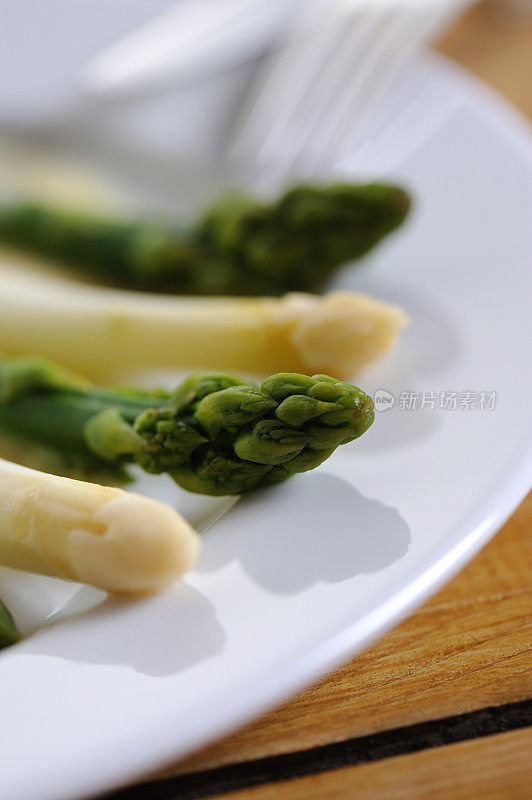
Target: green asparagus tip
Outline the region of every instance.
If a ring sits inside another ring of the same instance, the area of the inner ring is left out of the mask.
[[[237,494],[286,479],[293,474],[313,469],[329,457],[336,448],[361,436],[373,423],[374,411],[371,398],[358,388],[325,375],[308,376],[283,372],[268,378],[259,386],[232,376],[218,373],[196,374],[181,383],[173,393],[161,391],[144,392],[134,389],[101,389],[84,385],[74,376],[69,380],[68,375],[52,364],[42,361],[38,370],[34,361],[21,359],[0,360],[0,425],[24,438],[53,447],[59,452],[80,457],[84,454],[102,464],[122,466],[134,461],[149,473],[169,473],[183,488],[209,495]]]
[[[204,295],[279,295],[289,291],[317,291],[341,264],[361,257],[403,222],[410,208],[410,196],[400,187],[382,183],[365,184],[335,184],[328,186],[299,185],[267,203],[245,195],[226,196],[215,202],[198,221],[184,231],[171,222],[115,219],[22,201],[0,208],[0,240],[100,276],[107,282],[142,289]]]
[[[205,394],[203,390],[210,376],[200,375],[187,381],[191,399],[188,406],[175,409],[171,406],[146,412],[135,422],[135,432],[145,439],[144,451],[136,455],[137,462],[150,471],[168,471],[180,485],[192,491],[215,495],[235,494],[287,478],[296,473],[312,469],[327,459],[338,446],[352,441],[362,435],[372,424],[374,415],[372,399],[358,388],[323,375],[310,377],[288,373],[271,376],[259,388],[251,384],[232,386]],[[167,435],[173,436],[171,447],[166,446]],[[161,449],[154,448],[154,438]],[[199,390],[194,392],[194,381]]]
[[[326,281],[341,264],[362,257],[386,236],[402,224],[409,212],[411,203],[408,193],[398,186],[380,183],[362,185],[342,184],[323,186],[300,185],[289,190],[278,200],[269,204],[259,204],[256,200],[245,197],[224,198],[207,213],[199,230],[204,240],[218,257],[229,259],[241,270],[240,290],[237,275],[234,282],[237,293],[279,293],[289,291],[315,291],[321,289]]]

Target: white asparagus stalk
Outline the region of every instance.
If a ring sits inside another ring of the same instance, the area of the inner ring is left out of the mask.
[[[151,295],[79,284],[17,266],[1,264],[0,269],[0,351],[9,354],[36,354],[51,358],[96,380],[114,380],[146,368],[176,368],[237,370],[255,374],[292,371],[310,374],[322,372],[347,380],[358,370],[390,349],[408,319],[401,309],[360,294],[335,292],[321,296],[293,293],[280,298],[201,298]]]
[[[2,142],[0,146],[0,198],[9,200],[18,197],[31,197],[44,203],[53,204],[59,197],[66,206],[89,210],[116,211],[125,205],[125,199],[117,186],[113,185],[104,174],[93,167],[88,169],[76,158],[61,156],[23,144],[17,144]]]
[[[193,566],[199,551],[199,537],[179,513],[163,503],[117,489],[50,475],[22,467],[0,459],[0,565],[35,573],[89,584],[111,592],[140,593],[157,591],[169,585]]]

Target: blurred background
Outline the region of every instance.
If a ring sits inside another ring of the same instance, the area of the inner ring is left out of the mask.
[[[290,0],[19,0],[15,3],[2,0],[0,35],[0,142],[33,145],[80,156],[118,174],[113,177],[143,183],[144,204],[168,204],[173,208],[200,202],[218,172],[223,183],[251,180],[265,184],[310,171],[334,172],[346,157],[363,174],[400,171],[401,162],[437,128],[455,100],[440,94],[435,101],[427,96],[432,61],[423,54],[428,45],[471,68],[528,113],[532,113],[532,3],[528,0],[488,0],[479,4],[460,0]],[[187,191],[175,192],[176,176]]]

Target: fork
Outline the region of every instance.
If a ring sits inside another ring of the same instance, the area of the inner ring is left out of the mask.
[[[352,151],[362,144],[374,111],[393,78],[415,50],[439,31],[460,11],[468,5],[468,0],[326,0],[315,4],[312,20],[305,20],[306,30],[302,36],[298,31],[282,49],[270,55],[253,84],[252,91],[235,126],[229,148],[229,157],[240,162],[253,161],[271,172],[286,173],[300,165],[311,164],[313,169],[322,167],[347,146]]]

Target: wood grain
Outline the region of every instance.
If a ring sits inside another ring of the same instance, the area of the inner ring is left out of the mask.
[[[352,798],[359,800],[415,800],[419,798],[436,800],[528,800],[532,794],[532,760],[525,755],[532,750],[532,731],[528,729],[497,735],[423,751],[370,764],[344,768],[298,779],[282,782],[229,794],[231,800],[334,800]]]
[[[165,776],[197,771],[231,763],[297,750],[481,708],[520,700],[531,696],[532,590],[532,494],[488,546],[449,584],[416,613],[378,643],[321,683],[232,736],[167,769]]]
[[[532,15],[521,16],[504,13],[504,0],[500,0],[497,5],[493,2],[479,4],[457,22],[438,43],[438,50],[469,69],[506,97],[527,115],[532,118]]]

